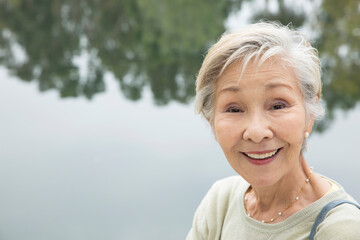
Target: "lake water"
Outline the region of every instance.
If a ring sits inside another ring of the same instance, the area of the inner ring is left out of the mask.
[[[236,174],[227,163],[206,122],[194,113],[192,105],[173,103],[163,107],[157,107],[152,103],[150,91],[145,90],[145,95],[140,101],[130,102],[119,93],[117,85],[110,74],[106,75],[107,92],[98,95],[91,101],[80,99],[60,99],[54,90],[39,95],[36,84],[26,84],[9,75],[5,69],[0,68],[0,111],[1,115],[0,134],[0,187],[1,191],[0,206],[0,240],[41,240],[144,239],[184,239],[190,227],[194,211],[204,195],[215,180]],[[306,155],[308,162],[319,172],[338,181],[359,201],[360,163],[359,147],[360,119],[360,107],[345,114],[338,112],[336,120],[324,134],[313,133],[310,138]]]

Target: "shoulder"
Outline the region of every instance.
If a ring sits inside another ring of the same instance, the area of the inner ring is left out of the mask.
[[[198,207],[196,211],[194,216],[192,228],[189,233],[187,239],[216,239],[220,238],[223,221],[225,217],[231,203],[236,201],[241,193],[241,189],[247,185],[246,181],[239,176],[233,176],[215,182],[205,196]]]
[[[202,201],[199,207],[207,208],[206,211],[212,211],[216,209],[218,210],[226,208],[229,203],[235,198],[239,197],[242,187],[246,187],[247,183],[239,176],[232,176],[216,181],[212,186]]]
[[[324,239],[328,240],[345,239],[354,240],[360,238],[360,209],[354,205],[346,203],[338,206],[332,209],[326,216],[325,220],[318,226],[317,233],[315,239],[321,240]]]
[[[235,191],[240,187],[245,187],[246,183],[247,184],[245,180],[239,176],[231,176],[217,181],[213,184],[210,190],[211,191],[215,193],[219,193],[223,194],[226,193],[228,194]]]
[[[360,210],[357,206],[348,203],[344,203],[333,208],[326,214],[325,218],[322,223],[320,223],[316,230],[315,240],[331,240],[346,239],[351,240],[360,239]],[[328,180],[333,186],[329,193],[324,196],[320,201],[322,201],[323,207],[332,201],[337,200],[346,200],[354,203],[359,205],[352,196],[349,195],[340,184],[333,180],[324,176],[321,176]]]

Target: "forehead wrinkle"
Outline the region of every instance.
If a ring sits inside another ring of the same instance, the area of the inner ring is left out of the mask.
[[[224,92],[229,92],[236,93],[241,91],[241,89],[238,85],[240,81],[240,72],[238,68],[233,69],[235,70],[231,70],[227,69],[222,76],[219,77],[216,83],[216,95],[218,95]],[[219,83],[221,82],[226,82],[227,84],[221,89],[219,89]]]
[[[228,87],[221,89],[218,93],[219,96],[220,94],[226,92],[237,93],[242,91],[242,89],[236,86],[231,86],[229,87]]]
[[[280,82],[274,82],[270,80],[270,82],[269,83],[265,83],[265,88],[266,90],[270,90],[278,88],[286,88],[292,90],[296,90],[291,85],[286,83]]]
[[[251,63],[247,66],[245,70],[242,69],[242,62],[236,62],[231,64],[217,80],[216,83],[216,89],[215,98],[221,94],[227,92],[234,93],[234,94],[242,92],[241,81],[245,78],[249,79],[256,78],[260,75],[266,75],[268,76],[262,79],[264,89],[269,91],[274,89],[281,88],[286,88],[292,91],[297,92],[297,88],[293,86],[288,81],[290,77],[295,77],[293,72],[291,68],[290,69],[281,65],[281,69],[276,69],[275,72],[273,67],[278,68],[279,66],[277,63],[275,66],[273,62],[264,65],[258,66]],[[218,88],[220,82],[226,82],[221,90]]]

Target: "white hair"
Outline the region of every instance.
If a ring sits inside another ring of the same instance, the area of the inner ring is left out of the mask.
[[[252,59],[259,66],[267,60],[271,58],[277,59],[293,69],[303,96],[306,115],[306,119],[322,120],[324,113],[324,109],[321,103],[321,67],[317,52],[304,37],[302,34],[278,23],[270,22],[259,22],[261,23],[252,24],[241,30],[224,34],[217,43],[210,48],[204,60],[196,80],[196,87],[195,110],[208,120],[212,126],[214,118],[214,96],[217,80],[230,65],[236,61],[242,62],[242,73]]]

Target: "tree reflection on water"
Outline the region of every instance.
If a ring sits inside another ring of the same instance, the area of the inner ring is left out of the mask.
[[[225,31],[224,22],[230,14],[240,10],[244,0],[229,0],[225,1],[209,0],[175,0],[171,1],[161,0],[94,0],[90,1],[52,0],[26,0],[0,0],[0,64],[9,69],[13,75],[24,81],[37,81],[41,92],[54,88],[59,92],[61,97],[77,97],[84,96],[89,99],[98,93],[105,91],[104,74],[111,71],[119,83],[122,93],[130,100],[140,100],[144,86],[150,86],[155,104],[164,105],[174,100],[183,103],[188,103],[194,97],[194,80],[206,50]],[[360,99],[360,3],[355,0],[338,1],[334,0],[322,1],[320,7],[314,5],[313,17],[309,22],[304,12],[295,7],[286,5],[283,0],[278,0],[278,11],[270,11],[266,7],[261,10],[254,11],[252,20],[264,19],[277,20],[285,24],[291,22],[295,27],[310,26],[315,36],[315,45],[319,50],[324,69],[324,98],[329,114],[327,120],[331,120],[334,110],[338,108],[347,110],[353,108]],[[80,73],[78,64],[73,60],[81,56],[86,59],[87,69],[85,76]]]
[[[25,81],[38,81],[40,90],[57,89],[63,97],[77,97],[83,95],[90,99],[96,94],[105,90],[104,79],[104,72],[109,71],[113,73],[120,84],[121,90],[127,98],[134,100],[140,99],[143,86],[150,85],[156,104],[165,104],[172,100],[187,103],[194,94],[194,76],[201,63],[202,55],[206,50],[210,42],[217,38],[224,29],[223,22],[232,9],[238,9],[242,1],[210,1],[206,0],[198,1],[185,0],[167,1],[163,0],[81,1],[44,0],[40,1],[6,1],[1,3],[0,19],[3,30],[0,45],[3,50],[0,63],[11,69],[16,76]],[[79,56],[83,52],[89,53],[87,76],[82,79],[78,68],[73,61],[74,56]],[[26,60],[20,64],[16,63],[13,49],[15,41],[21,47],[26,55]]]

